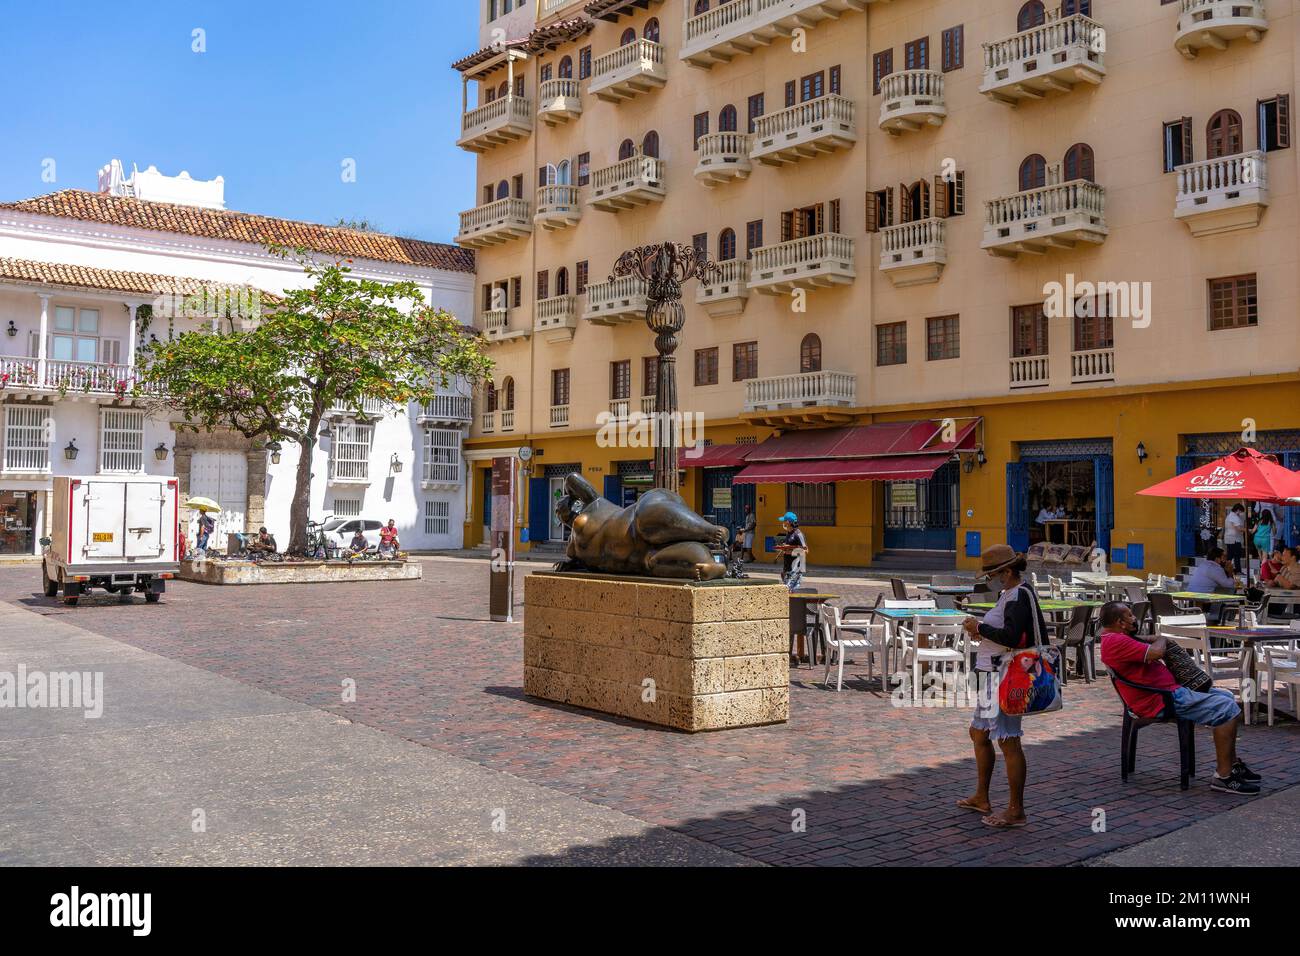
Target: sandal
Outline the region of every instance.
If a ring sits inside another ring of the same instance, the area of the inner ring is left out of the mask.
[[[971,798],[965,798],[956,802],[956,806],[960,809],[978,812],[985,815],[991,815],[991,805],[987,808],[976,805],[971,801]]]
[[[1016,821],[1009,821],[1004,818],[990,814],[980,821],[986,826],[997,829],[1003,829],[1018,828],[1027,826],[1028,822],[1027,818]]]

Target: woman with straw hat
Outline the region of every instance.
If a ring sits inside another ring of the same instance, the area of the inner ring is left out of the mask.
[[[982,813],[984,825],[997,828],[1021,827],[1027,823],[1024,806],[1024,791],[1027,774],[1027,763],[1021,744],[1021,717],[1003,713],[999,707],[995,676],[998,672],[998,657],[1011,650],[1034,647],[1036,635],[1046,635],[1046,624],[1033,589],[1025,585],[1022,576],[1028,567],[1025,557],[1006,545],[993,545],[981,554],[982,576],[1000,593],[995,606],[980,623],[969,617],[963,623],[968,635],[980,641],[975,667],[979,682],[976,710],[969,729],[977,765],[977,788],[975,794],[958,802],[960,808]],[[989,797],[989,789],[996,760],[995,741],[1003,755],[1010,790],[1007,809],[994,815]]]

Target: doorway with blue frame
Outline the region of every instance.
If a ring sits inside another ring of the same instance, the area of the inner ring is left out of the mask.
[[[960,464],[949,461],[938,469],[930,479],[885,483],[883,541],[886,550],[956,552],[956,532],[960,515]]]
[[[569,529],[563,524],[555,513],[555,504],[563,494],[564,479],[571,473],[582,473],[582,463],[565,463],[567,464],[546,465],[541,476],[534,476],[529,479],[528,522],[529,542],[533,545],[543,545],[549,542],[562,543],[568,539]]]
[[[1047,540],[1054,526],[1039,523],[1046,509],[1054,519],[1069,522],[1060,528],[1067,532],[1064,542],[1054,540],[1050,542],[1089,547],[1094,542],[1108,553],[1114,521],[1114,487],[1113,442],[1108,438],[1029,442],[1019,442],[1019,459],[1006,465],[1007,543],[1014,549],[1023,553],[1034,543]]]
[[[742,468],[705,468],[703,472],[703,515],[707,521],[729,529],[728,541],[735,541],[744,525],[746,508],[756,508],[756,484],[734,485],[734,479]]]

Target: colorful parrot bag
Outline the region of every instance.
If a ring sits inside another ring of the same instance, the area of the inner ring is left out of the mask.
[[[1062,662],[1062,649],[1044,644],[1040,630],[1040,610],[1035,592],[1031,589],[1024,588],[1030,596],[1034,637],[1034,647],[1017,650],[1001,656],[998,695],[1000,710],[1009,716],[1028,716],[1058,711],[1064,706],[1058,673]]]

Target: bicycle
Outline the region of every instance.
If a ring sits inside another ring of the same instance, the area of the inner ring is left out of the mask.
[[[339,549],[330,543],[324,531],[324,524],[334,517],[330,515],[320,522],[309,521],[306,526],[307,538],[307,546],[306,557],[310,559],[325,560],[330,560],[337,557]]]

